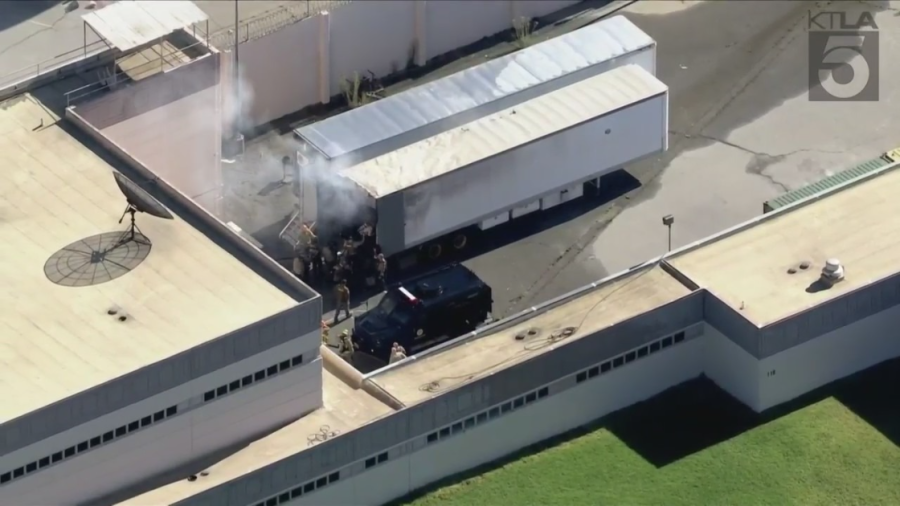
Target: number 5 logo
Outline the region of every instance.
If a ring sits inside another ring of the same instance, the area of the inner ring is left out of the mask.
[[[874,30],[834,30],[830,31],[809,31],[809,100],[814,101],[877,101],[879,93],[879,33]],[[834,73],[838,72],[837,79]]]
[[[826,68],[819,68],[818,73],[819,83],[828,94],[834,98],[847,100],[859,95],[865,90],[870,78],[870,66],[862,52],[861,42],[865,42],[865,35],[829,35],[820,64]],[[848,66],[852,73],[850,81],[845,83],[840,83],[834,79],[834,73],[839,67]]]

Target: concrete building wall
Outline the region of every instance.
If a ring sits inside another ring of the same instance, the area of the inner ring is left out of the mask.
[[[379,78],[403,69],[411,62],[421,65],[432,58],[511,28],[518,17],[540,17],[574,4],[576,0],[498,0],[490,2],[385,0],[381,1],[354,2],[337,7],[333,10],[298,22],[267,35],[240,45],[238,55],[241,72],[242,104],[223,103],[227,132],[232,126],[231,122],[239,117],[238,111],[243,112],[242,128],[253,128],[311,105],[328,102],[330,97],[342,93],[342,82],[353,79],[354,72],[366,77],[369,70]],[[221,53],[224,61],[220,69],[224,101],[234,101],[232,64],[234,51]]]
[[[572,342],[529,360],[457,388],[448,384],[449,390],[436,397],[375,421],[337,438],[331,439],[274,464],[180,502],[178,506],[249,506],[311,483],[313,491],[337,485],[355,466],[363,465],[367,459],[413,441],[424,445],[429,436],[447,427],[489,411],[492,406],[502,405],[552,384],[579,384],[602,375],[599,364],[621,360],[614,369],[650,358],[657,353],[669,353],[668,348],[702,338],[703,292],[697,292],[648,313]],[[620,406],[653,389],[657,383],[651,378],[648,384],[653,387],[633,386],[613,394],[607,406]],[[690,371],[690,377],[700,374],[703,358],[701,348],[699,353],[691,353],[682,371]],[[649,352],[654,341],[660,340],[660,336],[667,336],[668,345]],[[588,369],[595,367],[597,371],[592,376]],[[336,471],[337,479],[332,482],[330,478]],[[325,479],[322,488],[316,484]],[[556,423],[566,425],[562,419]],[[554,391],[563,391],[557,386]]]
[[[327,29],[323,22],[327,17],[316,16],[302,20],[266,36],[243,43],[239,48],[239,60],[241,81],[239,105],[226,104],[224,109],[229,118],[240,117],[247,127],[261,125],[320,101],[319,84],[319,74],[320,32]],[[233,53],[225,53],[222,64],[223,97],[233,98],[237,92],[234,88]]]
[[[757,380],[759,376],[760,364],[758,360],[712,326],[705,323],[704,328],[705,339],[704,354],[704,373],[721,388],[743,403],[755,410],[759,410],[759,384]]]
[[[142,412],[169,406],[170,401],[180,402],[185,397],[157,397],[193,381],[206,381],[205,377],[217,373],[227,374],[230,367],[289,342],[300,341],[300,346],[317,355],[320,342],[321,301],[315,298],[292,309],[160,362],[151,365],[21,417],[0,425],[0,449],[2,473],[7,471],[7,467],[25,464],[32,458],[42,458],[45,453],[64,448],[69,439],[65,434],[79,427],[143,402],[149,403]],[[102,432],[109,429],[97,426]],[[34,446],[32,450],[20,452]]]
[[[149,477],[212,453],[296,419],[322,405],[322,363],[318,355],[320,338],[317,332],[312,332],[216,371],[7,455],[0,459],[3,474],[34,462],[36,469],[0,486],[0,504],[47,505],[79,504],[139,483]],[[70,449],[74,454],[54,463],[54,455],[66,455]]]
[[[113,142],[127,151],[157,175],[194,200],[212,214],[219,215],[222,183],[220,163],[222,141],[219,87],[219,53],[212,53],[169,71],[151,76],[109,92],[89,102],[76,106],[78,114]]]
[[[302,493],[286,502],[279,500],[278,504],[330,506],[383,504],[445,477],[497,459],[530,445],[578,427],[619,409],[653,396],[674,385],[698,376],[702,372],[704,338],[701,325],[682,331],[682,340],[675,344],[673,336],[657,337],[644,345],[593,365],[599,371],[595,374],[589,373],[591,368],[576,372],[500,403],[448,422],[431,433],[406,441],[336,470],[339,479]],[[305,486],[304,482],[273,495],[277,499]],[[628,362],[623,361],[631,352],[637,357]],[[615,368],[612,364],[620,357],[623,363]],[[649,351],[651,344],[660,345],[653,353]],[[663,347],[661,339],[668,339],[670,344]]]
[[[896,306],[840,328],[760,361],[758,381],[760,393],[759,409],[766,409],[790,400],[819,387],[872,366],[883,361],[900,356],[900,335],[897,330],[900,326],[900,307]]]

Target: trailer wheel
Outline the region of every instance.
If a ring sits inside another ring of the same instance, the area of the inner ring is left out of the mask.
[[[442,245],[434,243],[428,247],[428,255],[429,259],[434,260],[440,257],[443,251],[442,250]]]
[[[454,238],[452,242],[454,249],[458,250],[462,250],[467,244],[467,236],[464,234],[457,234]]]

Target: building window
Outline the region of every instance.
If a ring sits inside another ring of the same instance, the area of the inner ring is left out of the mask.
[[[26,467],[26,473],[30,473],[36,471],[37,469],[37,462],[31,462],[33,463],[29,463]]]
[[[650,344],[649,349],[650,353],[653,353],[659,351],[661,347],[659,340],[655,342]]]
[[[299,355],[294,357],[291,359],[291,365],[295,367],[302,364],[303,360],[303,355]]]
[[[427,443],[433,443],[437,441],[438,439],[438,434],[439,433],[436,432],[428,434],[427,439]]]
[[[617,368],[622,366],[624,363],[624,359],[621,355],[620,357],[616,357],[613,361],[613,368]]]
[[[279,494],[278,501],[281,503],[286,503],[291,500],[290,499],[290,493],[284,493],[280,495]]]
[[[86,442],[82,442],[77,445],[77,452],[81,453],[82,452],[86,451],[88,448],[88,442],[84,441]]]
[[[599,367],[593,367],[588,370],[588,376],[589,378],[593,378],[599,375]]]
[[[176,413],[177,415],[177,406],[173,406],[166,409],[166,417],[170,417],[175,415]]]
[[[549,392],[549,391],[548,387],[544,387],[538,390],[538,398],[543,398],[548,396]]]
[[[291,492],[291,499],[296,498],[301,496],[303,492],[302,487],[295,487]]]
[[[305,494],[313,491],[315,488],[315,484],[314,482],[310,482],[306,484],[305,484],[303,489]]]
[[[232,381],[229,385],[229,391],[233,391],[237,390],[241,388],[240,380]]]
[[[376,457],[372,457],[365,460],[365,468],[367,469],[375,466],[376,464]]]
[[[440,430],[440,437],[443,438],[448,437],[450,434],[450,429],[449,427],[445,427]]]
[[[611,370],[612,366],[611,362],[607,361],[607,362],[602,363],[600,367],[600,371],[601,373],[605,373]]]
[[[464,427],[467,429],[474,427],[476,422],[475,417],[470,417],[466,419],[464,423]]]
[[[576,383],[580,383],[586,381],[587,377],[587,373],[585,372],[581,372],[576,375]]]
[[[644,357],[648,355],[648,347],[644,346],[637,351],[637,355],[639,358]]]
[[[330,484],[336,482],[340,479],[340,472],[334,472],[328,476],[328,483]]]
[[[630,352],[625,355],[625,363],[629,363],[635,360],[636,358],[636,352]]]
[[[674,343],[679,343],[684,341],[685,339],[685,333],[683,331],[676,333],[674,336]]]
[[[478,424],[480,424],[486,422],[488,418],[488,413],[486,412],[482,412],[477,415],[476,420]]]
[[[382,452],[384,453],[379,454],[377,458],[378,463],[380,464],[386,462],[388,459],[388,453],[386,452]]]
[[[672,340],[674,339],[670,336],[663,339],[661,345],[662,343],[662,348],[666,348],[672,345]]]

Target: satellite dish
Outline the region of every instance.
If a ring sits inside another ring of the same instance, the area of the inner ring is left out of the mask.
[[[129,179],[120,173],[114,173],[115,180],[120,190],[126,198],[128,204],[119,221],[120,224],[124,219],[126,214],[130,214],[130,226],[122,235],[115,248],[131,242],[149,245],[151,241],[137,228],[135,214],[140,212],[164,219],[173,219],[172,215],[160,202]]]
[[[173,219],[172,214],[156,199],[125,176],[120,173],[114,173],[115,180],[120,190],[125,196],[130,208],[133,208],[134,212],[140,212],[164,219]]]

